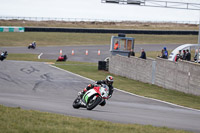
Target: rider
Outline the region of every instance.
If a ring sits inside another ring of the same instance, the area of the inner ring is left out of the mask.
[[[7,54],[8,56],[7,51],[3,52],[2,52],[0,56],[0,60],[2,61],[6,58]]]
[[[7,51],[3,52],[1,54],[2,57],[6,57],[8,55],[7,52]]]
[[[33,41],[32,44],[33,47],[36,48],[36,41]]]
[[[94,88],[96,84],[97,85],[106,84],[109,88],[109,98],[113,97],[112,96],[112,92],[113,94],[114,89],[112,85],[114,81],[113,77],[109,75],[110,76],[107,76],[105,80],[101,80],[97,81],[93,84],[89,84],[86,88],[85,87],[83,91],[79,92],[79,95],[82,97],[86,91],[87,91],[93,88],[93,86]],[[104,102],[100,105],[104,106],[106,104],[105,99]]]

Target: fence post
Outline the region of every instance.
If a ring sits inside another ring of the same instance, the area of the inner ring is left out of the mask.
[[[156,61],[152,61],[152,84],[155,84],[155,80],[156,70]]]

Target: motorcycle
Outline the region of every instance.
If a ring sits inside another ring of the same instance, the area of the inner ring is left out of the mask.
[[[109,98],[109,87],[107,85],[103,84],[101,85],[97,85],[93,88],[89,90],[82,96],[78,95],[78,97],[74,100],[73,105],[73,106],[75,109],[79,109],[81,107],[88,109],[86,110],[91,110],[95,108],[98,105],[102,104],[104,101],[104,100]]]
[[[2,62],[5,58],[6,60],[7,55],[8,55],[6,50],[5,52],[1,53],[0,58],[0,59]]]
[[[66,61],[67,59],[67,55],[62,55],[61,57],[60,55],[56,61]]]
[[[32,49],[30,48],[34,49],[37,47],[32,44],[29,44],[28,49]]]

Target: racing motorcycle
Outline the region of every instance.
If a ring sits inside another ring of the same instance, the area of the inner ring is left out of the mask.
[[[3,61],[5,58],[6,60],[7,54],[8,56],[7,51],[3,52],[2,52],[0,56],[0,60]]]
[[[32,49],[30,48],[34,49],[37,47],[31,44],[29,44],[28,49]]]
[[[91,89],[86,92],[85,93],[83,96],[78,95],[78,96],[73,103],[73,107],[76,109],[80,108],[81,107],[88,109],[86,110],[91,110],[95,108],[95,107],[103,102],[104,102],[104,100],[109,98],[109,87],[107,85],[103,84],[101,85],[97,85]]]

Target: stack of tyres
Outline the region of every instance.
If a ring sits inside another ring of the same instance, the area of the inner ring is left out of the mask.
[[[105,61],[99,61],[98,64],[98,70],[106,70],[107,66],[106,68],[107,64],[106,66],[107,62]]]

